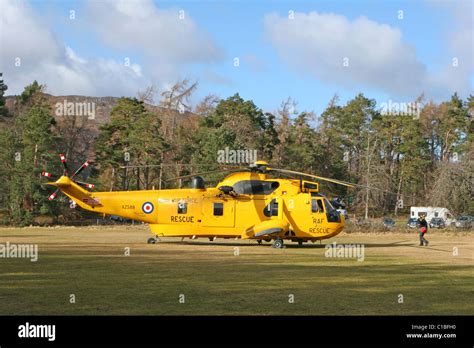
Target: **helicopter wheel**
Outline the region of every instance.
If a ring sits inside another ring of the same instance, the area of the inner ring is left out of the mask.
[[[282,239],[275,239],[272,246],[274,248],[278,248],[280,249],[284,247],[284,244]]]
[[[159,239],[157,238],[152,237],[147,240],[147,244],[155,244],[159,242]]]

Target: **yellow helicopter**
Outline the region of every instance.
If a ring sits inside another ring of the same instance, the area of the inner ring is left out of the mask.
[[[272,242],[273,248],[284,248],[284,239],[300,243],[334,237],[344,229],[345,217],[334,208],[328,199],[319,193],[319,183],[301,179],[307,177],[350,187],[355,187],[346,182],[284,169],[272,168],[263,160],[249,166],[225,170],[231,172],[214,187],[206,188],[203,178],[198,175],[182,176],[191,178],[191,188],[187,189],[142,190],[136,191],[89,192],[93,185],[76,181],[73,179],[91,163],[87,160],[73,175],[69,176],[65,157],[61,153],[60,157],[64,167],[64,173],[57,181],[47,183],[58,188],[48,199],[54,199],[60,190],[80,207],[101,214],[114,215],[147,223],[155,237],[147,239],[149,244],[160,242],[160,237],[207,238],[212,241],[217,238],[234,239],[255,239],[260,245],[263,241]],[[273,178],[270,173],[280,173],[300,178]],[[43,172],[43,176],[51,177],[50,173]]]

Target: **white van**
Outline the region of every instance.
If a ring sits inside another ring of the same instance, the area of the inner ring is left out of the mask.
[[[426,222],[430,222],[432,218],[442,218],[445,222],[446,226],[450,226],[452,224],[456,222],[454,217],[447,208],[437,207],[411,207],[410,212],[410,218],[417,218],[421,215],[426,215]]]

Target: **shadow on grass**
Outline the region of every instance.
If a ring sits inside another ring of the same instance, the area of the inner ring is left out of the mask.
[[[27,237],[31,238],[42,237],[50,237],[53,235],[49,234],[23,234],[19,235],[5,234],[0,234],[0,238],[6,238],[4,239],[13,238],[23,238]]]
[[[201,241],[169,241],[163,240],[158,243],[161,244],[174,244],[202,246],[234,246],[257,247],[272,247],[272,243],[265,242],[259,245],[256,241],[248,243],[236,242],[223,242]],[[345,245],[362,244],[366,248],[374,248],[397,247],[413,247],[417,246],[417,241],[409,243],[403,243],[408,241],[403,241],[401,242],[389,243],[385,244],[381,243],[354,243],[356,242],[349,243],[345,243],[337,242],[337,245]],[[294,249],[317,249],[322,248],[324,249],[326,245],[330,245],[333,243],[312,244],[308,243],[301,245],[294,243],[284,243],[285,248]]]

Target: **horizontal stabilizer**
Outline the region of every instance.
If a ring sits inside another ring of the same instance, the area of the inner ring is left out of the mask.
[[[96,198],[92,197],[92,193],[86,190],[66,176],[62,176],[55,182],[50,182],[46,184],[54,186],[60,189],[61,191],[78,204],[81,205],[85,204],[86,205],[95,207],[96,206],[101,206],[100,201]]]

